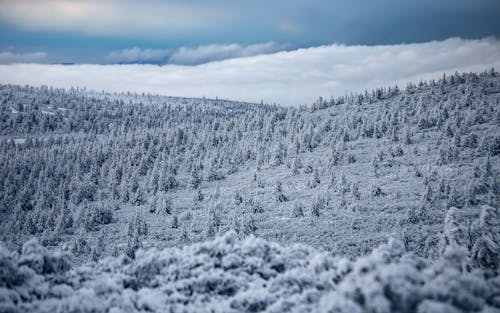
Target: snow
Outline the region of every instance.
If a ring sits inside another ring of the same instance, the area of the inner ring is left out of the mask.
[[[286,247],[251,236],[241,241],[235,232],[230,232],[211,241],[177,248],[139,250],[134,259],[120,257],[103,259],[99,262],[69,270],[63,269],[56,272],[40,272],[36,262],[25,262],[21,260],[37,258],[31,252],[36,251],[47,260],[60,258],[48,252],[35,241],[25,244],[22,255],[17,258],[3,248],[0,255],[2,279],[0,293],[0,308],[34,312],[51,312],[58,310],[88,312],[103,311],[140,312],[340,312],[435,312],[442,310],[449,312],[477,312],[495,308],[495,297],[500,291],[498,279],[481,270],[470,272],[462,271],[459,264],[465,256],[458,247],[451,247],[443,257],[431,262],[406,252],[402,241],[392,240],[376,249],[368,255],[353,261],[331,256],[323,252],[301,245]],[[27,273],[21,278],[12,279],[11,275],[23,271]]]
[[[395,87],[331,100],[319,99],[309,107],[293,108],[217,100],[163,97],[152,95],[89,93],[85,91],[0,85],[0,278],[0,312],[9,307],[14,311],[89,311],[312,312],[486,312],[500,308],[498,274],[500,265],[499,188],[500,162],[499,95],[491,91],[500,89],[499,73],[490,71],[478,74],[457,74],[438,80],[409,86],[403,91]],[[47,115],[47,108],[59,108]]]

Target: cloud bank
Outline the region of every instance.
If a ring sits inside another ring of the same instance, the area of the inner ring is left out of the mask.
[[[174,96],[199,97],[205,96],[256,102],[279,103],[285,105],[311,104],[317,97],[339,96],[349,93],[397,83],[403,86],[408,82],[439,77],[444,73],[452,73],[456,71],[481,71],[491,67],[500,68],[500,41],[493,38],[477,40],[467,40],[453,38],[443,41],[436,41],[424,43],[374,46],[355,46],[333,45],[279,52],[271,54],[232,59],[193,66],[169,65],[162,66],[148,65],[75,65],[71,66],[30,64],[0,65],[0,83],[9,83],[43,85],[51,85],[59,87],[79,86],[94,90],[150,92]]]
[[[284,50],[287,46],[271,42],[249,45],[230,44],[226,45],[216,44],[201,46],[194,48],[184,47],[180,48],[173,53],[169,61],[173,64],[190,65],[206,63],[212,61],[216,61],[235,58],[252,56],[264,54],[268,54],[282,50]]]
[[[4,52],[0,52],[0,64],[19,63],[23,63],[38,62],[42,61],[47,57],[47,53],[43,52],[18,53],[10,51],[2,51]]]
[[[138,47],[132,47],[134,48],[113,51],[108,54],[108,60],[113,63],[166,63],[171,54],[171,50],[157,49],[141,49]]]
[[[218,44],[204,45],[196,47],[182,47],[173,51],[166,49],[142,49],[135,47],[128,49],[112,51],[108,56],[108,60],[113,63],[141,63],[162,64],[195,65],[228,59],[274,53],[286,49],[288,45],[279,44],[272,42],[262,43],[249,45],[231,44]]]

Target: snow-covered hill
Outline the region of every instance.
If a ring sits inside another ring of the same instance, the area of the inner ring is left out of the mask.
[[[453,296],[462,299],[461,284],[480,272],[478,290],[498,290],[486,284],[498,284],[500,248],[499,200],[500,150],[500,76],[493,70],[484,73],[456,74],[439,80],[408,85],[404,90],[394,87],[327,100],[321,98],[309,107],[294,108],[207,99],[192,99],[130,94],[98,94],[76,89],[69,90],[8,85],[0,85],[0,237],[5,248],[22,254],[23,244],[35,236],[47,251],[37,255],[47,255],[49,273],[70,266],[80,272],[65,272],[62,278],[36,275],[21,267],[24,256],[9,258],[5,249],[0,271],[6,280],[1,293],[26,301],[69,302],[71,298],[116,296],[139,300],[146,285],[124,288],[118,283],[102,291],[95,284],[109,274],[111,283],[124,277],[145,258],[164,259],[166,254],[179,254],[176,267],[190,266],[196,250],[221,245],[226,239],[231,249],[241,249],[255,242],[290,256],[293,276],[309,270],[318,254],[336,264],[338,258],[349,258],[354,262],[338,261],[349,271],[389,249],[409,252],[384,262],[373,277],[364,278],[345,272],[343,281],[362,289],[351,290],[329,274],[318,274],[314,282],[279,282],[275,290],[272,284],[251,280],[241,288],[239,274],[223,267],[219,272],[237,283],[237,290],[212,298],[204,294],[187,299],[168,291],[179,284],[197,288],[197,273],[179,272],[174,282],[160,281],[143,295],[176,306],[184,302],[209,308],[219,302],[221,311],[286,310],[289,291],[298,288],[300,296],[290,299],[297,310],[317,311],[319,302],[324,309],[342,302],[353,313],[357,306],[369,312],[378,312],[357,293],[368,292],[376,308],[415,312],[453,311],[447,304],[469,311],[478,311],[487,305],[498,308],[498,295],[480,294],[476,304],[454,302]],[[378,298],[379,278],[399,271],[400,267],[410,267],[399,283],[412,285],[408,300],[405,294],[392,299],[390,289]],[[263,269],[274,266],[271,259],[237,253],[229,258]],[[47,279],[60,287],[42,289],[22,297],[16,291]],[[441,295],[433,284],[454,284],[449,295]],[[458,282],[449,279],[446,267],[457,271]],[[139,311],[138,304],[124,299],[124,305]],[[71,259],[52,257],[53,253],[69,253]],[[239,242],[234,234],[242,239],[252,235],[262,238]],[[304,263],[295,260],[297,253],[304,253]],[[311,248],[289,248],[297,242]],[[212,241],[230,230],[233,235]],[[33,262],[44,268],[43,258]],[[81,283],[88,278],[91,288]],[[21,276],[7,276],[13,271]]]

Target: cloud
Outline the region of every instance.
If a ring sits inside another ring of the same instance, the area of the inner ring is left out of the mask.
[[[166,63],[171,54],[171,50],[157,49],[141,49],[138,47],[133,47],[133,48],[121,50],[113,51],[108,55],[108,60],[113,63],[156,63],[154,64],[162,63]]]
[[[33,0],[0,0],[0,20],[29,29],[40,30],[73,31],[94,35],[106,35],[119,36],[142,35],[174,36],[180,32],[198,31],[207,29],[215,25],[214,21],[227,21],[223,8],[212,9],[206,5],[173,1],[166,2],[158,1],[112,0],[103,1],[99,0],[49,0],[45,1]]]
[[[256,102],[279,103],[285,105],[311,104],[317,97],[341,96],[347,93],[398,83],[403,86],[408,82],[440,77],[444,73],[453,73],[457,71],[481,71],[491,67],[500,68],[500,41],[493,38],[478,40],[466,40],[455,38],[442,41],[434,41],[425,43],[376,46],[359,46],[331,45],[242,58],[238,58],[192,66],[168,65],[163,66],[147,65],[78,65],[70,66],[31,64],[0,65],[0,82],[21,84],[50,85],[61,87],[80,86],[95,90],[149,92],[175,96],[223,98]]]
[[[264,54],[268,54],[279,51],[284,50],[287,46],[271,42],[256,44],[249,45],[229,44],[225,45],[219,44],[206,45],[197,47],[196,48],[182,47],[175,51],[170,58],[169,62],[173,64],[190,65],[201,64],[209,62],[242,57],[246,57]]]
[[[196,47],[182,47],[173,51],[161,49],[142,49],[135,47],[128,49],[113,51],[108,55],[108,60],[113,63],[141,63],[162,64],[195,65],[228,59],[253,56],[263,54],[269,54],[286,49],[288,45],[279,44],[272,42],[262,43],[249,45],[231,44],[218,44],[204,45]]]
[[[2,51],[4,52],[0,52],[0,64],[21,63],[39,62],[41,61],[47,57],[47,53],[43,52],[20,53],[16,53],[11,51]]]

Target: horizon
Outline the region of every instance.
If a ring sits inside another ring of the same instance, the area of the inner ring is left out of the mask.
[[[145,97],[154,97],[178,99],[194,99],[214,101],[224,101],[237,103],[256,104],[271,106],[276,106],[287,107],[290,106],[277,103],[255,102],[243,101],[226,98],[216,97],[212,98],[204,96],[198,97],[174,96],[153,92],[117,91],[112,91],[92,89],[82,86],[58,87],[44,84],[38,85],[10,83],[0,83],[0,85],[9,86],[25,87],[26,86],[38,89],[51,88],[65,92],[70,92],[73,90],[91,95],[118,96]],[[428,79],[408,81],[403,84],[393,84],[383,85],[362,91],[356,91],[342,95],[332,96],[329,99],[319,96],[312,102],[297,106],[298,107],[310,107],[320,100],[326,101],[346,99],[348,97],[355,97],[359,95],[371,94],[380,89],[385,90],[395,88],[401,90],[410,86],[418,86],[421,84],[428,85],[432,83],[438,83],[444,79],[448,79],[452,76],[462,76],[472,74],[480,75],[494,72],[496,76],[499,73],[497,68],[491,67],[476,71],[456,71],[452,73],[443,72],[442,74]],[[58,64],[64,66],[87,65],[85,64]],[[150,64],[153,66],[160,66],[162,65]],[[22,62],[18,65],[25,65]],[[48,64],[52,66],[57,64]],[[120,65],[128,65],[126,64],[117,64]]]
[[[453,74],[457,72],[478,72],[500,67],[500,41],[493,36],[476,40],[467,40],[458,38],[411,44],[367,46],[329,45],[214,61],[196,65],[116,64],[73,64],[69,65],[53,64],[25,63],[0,65],[0,83],[26,84],[35,86],[48,85],[56,87],[80,87],[95,91],[149,93],[175,97],[196,98],[218,98],[244,102],[278,104],[285,106],[295,106],[312,104],[318,97],[331,98],[381,87],[397,85],[403,86],[410,82],[440,78],[444,74]]]

